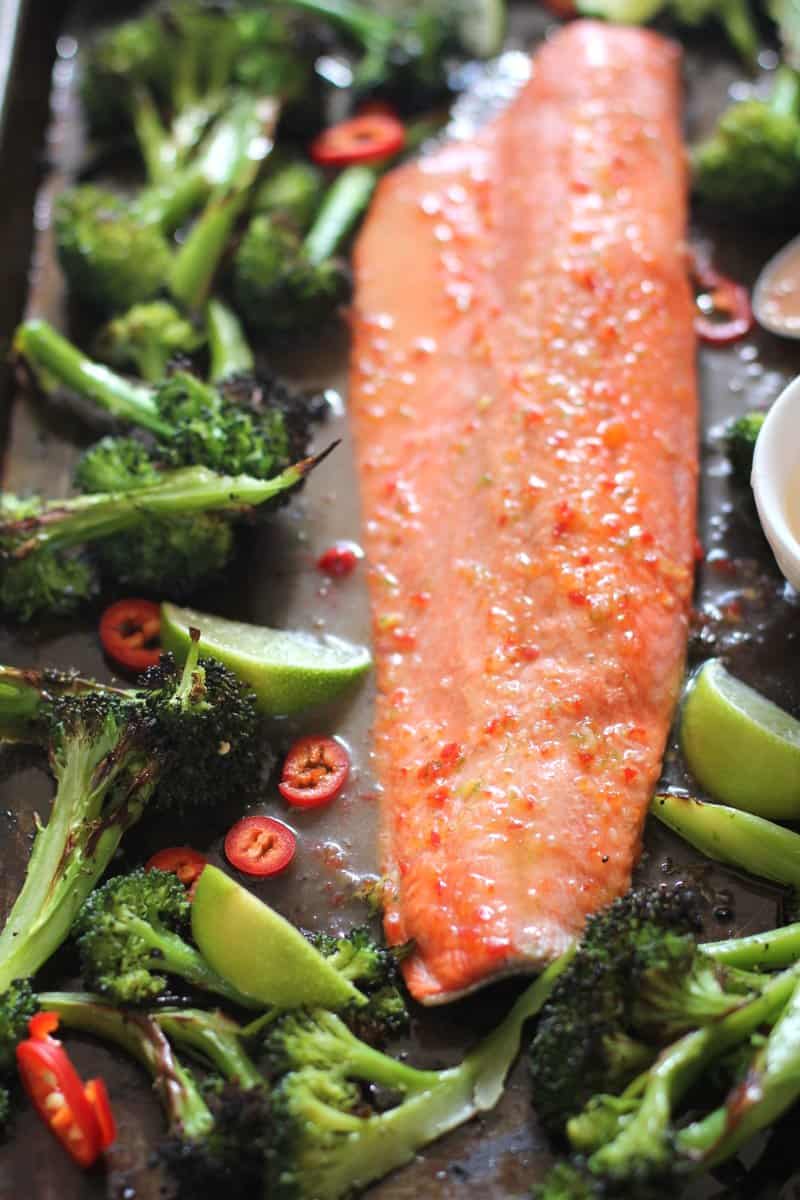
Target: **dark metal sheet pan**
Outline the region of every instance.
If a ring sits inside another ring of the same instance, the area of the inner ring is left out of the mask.
[[[720,450],[719,429],[726,416],[775,397],[786,379],[800,369],[800,349],[759,333],[736,347],[701,354],[704,415],[702,509],[698,531],[708,553],[699,573],[693,654],[723,653],[735,671],[796,712],[800,709],[800,676],[797,670],[798,598],[781,582],[748,504],[731,492]],[[62,285],[53,259],[47,218],[53,195],[82,166],[83,144],[74,85],[74,38],[88,25],[125,9],[125,4],[82,3],[63,22],[67,5],[55,0],[0,0],[0,162],[4,184],[0,205],[0,255],[6,275],[0,295],[0,338],[5,346],[24,307],[62,324],[66,316]],[[325,583],[312,565],[318,552],[337,537],[359,538],[358,502],[345,411],[347,333],[343,327],[287,351],[278,364],[296,379],[333,390],[334,411],[318,440],[342,437],[342,444],[271,531],[257,536],[245,563],[207,603],[230,615],[267,623],[320,628],[361,641],[369,638],[367,600],[360,572],[347,582]],[[297,729],[334,729],[351,744],[356,767],[345,797],[328,811],[306,814],[296,822],[302,840],[296,868],[285,881],[266,883],[255,890],[304,926],[333,928],[365,916],[355,893],[359,880],[375,872],[376,799],[370,769],[371,687],[367,685],[345,703],[297,722],[276,723],[276,742],[286,742]],[[108,1175],[80,1173],[55,1149],[42,1125],[27,1111],[17,1120],[12,1140],[0,1148],[0,1198],[79,1200],[103,1197],[157,1200],[163,1182],[149,1159],[161,1127],[160,1114],[137,1067],[88,1042],[74,1046],[80,1067],[108,1078],[121,1130]],[[497,1110],[437,1143],[410,1166],[371,1191],[383,1200],[475,1198],[497,1200],[526,1196],[549,1154],[531,1110],[522,1062]],[[67,486],[78,447],[90,440],[85,426],[68,411],[46,412],[30,395],[19,393],[7,373],[2,384],[5,414],[10,412],[3,485],[55,493]],[[707,901],[707,932],[712,937],[764,928],[781,916],[781,896],[698,860],[667,832],[650,827],[640,873],[652,879],[692,877]],[[36,811],[46,811],[51,787],[38,765],[12,753],[0,758],[0,913],[19,885]],[[509,982],[446,1009],[415,1014],[410,1050],[421,1062],[449,1062],[505,1009],[516,985]],[[0,630],[0,655],[11,664],[72,666],[107,677],[89,613],[84,620],[44,631]],[[736,67],[713,42],[696,42],[687,51],[688,126],[691,137],[711,125],[737,75]],[[700,219],[694,234],[713,245],[722,269],[747,281],[781,241],[782,230],[715,229]],[[800,1195],[787,1180],[797,1159],[790,1134],[776,1149],[771,1177],[727,1171],[724,1180],[686,1194],[743,1197]],[[545,35],[549,20],[530,0],[514,5],[510,43],[523,48]],[[128,851],[132,862],[176,835],[164,827],[138,833]],[[65,951],[49,969],[52,980],[68,981],[75,965]],[[672,752],[664,770],[671,783],[685,782]],[[50,74],[59,29],[61,38],[47,127]]]

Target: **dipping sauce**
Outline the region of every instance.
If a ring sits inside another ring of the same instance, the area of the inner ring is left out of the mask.
[[[781,336],[800,337],[800,239],[795,239],[766,265],[757,284],[754,296],[755,315],[762,326]]]

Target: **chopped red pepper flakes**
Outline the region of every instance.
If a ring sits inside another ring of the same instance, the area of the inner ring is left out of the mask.
[[[755,321],[747,288],[717,271],[708,258],[694,252],[690,261],[690,276],[697,292],[696,301],[698,309],[694,324],[696,332],[701,341],[711,345],[727,345],[742,339],[752,331]]]
[[[24,1087],[38,1114],[75,1161],[84,1168],[89,1168],[116,1139],[116,1126],[106,1088],[102,1080],[93,1078],[84,1086],[61,1042],[50,1035],[58,1028],[59,1018],[55,1012],[41,1012],[29,1022],[30,1037],[18,1045],[16,1051],[17,1066]]]
[[[348,541],[337,541],[323,552],[317,560],[317,568],[330,576],[337,578],[345,577],[352,573],[358,562],[363,556],[363,551],[356,543]]]
[[[304,808],[316,808],[331,801],[341,790],[349,774],[350,760],[346,749],[335,739],[323,736],[305,736],[293,744],[284,762],[279,789],[282,796],[293,806]]]

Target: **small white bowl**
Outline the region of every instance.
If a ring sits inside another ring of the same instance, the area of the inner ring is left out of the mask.
[[[796,505],[795,521],[800,523],[800,376],[786,387],[768,413],[756,442],[751,481],[760,520],[780,570],[796,590],[800,591],[800,543],[790,521],[790,506],[793,497]]]

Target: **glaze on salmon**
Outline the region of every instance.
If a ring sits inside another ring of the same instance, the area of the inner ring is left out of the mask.
[[[378,669],[375,754],[382,795],[382,860],[390,887],[384,925],[391,943],[414,942],[404,968],[411,992],[425,1004],[446,1001],[507,971],[540,968],[568,947],[591,913],[628,888],[645,815],[659,769],[684,662],[693,568],[697,463],[697,410],[693,308],[684,265],[688,181],[680,130],[679,52],[652,32],[574,21],[537,52],[530,81],[507,111],[470,142],[454,143],[384,179],[357,245],[352,392]]]

